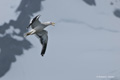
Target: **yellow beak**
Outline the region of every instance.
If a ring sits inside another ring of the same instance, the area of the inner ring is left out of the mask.
[[[54,26],[55,26],[55,23],[53,21],[51,25]]]

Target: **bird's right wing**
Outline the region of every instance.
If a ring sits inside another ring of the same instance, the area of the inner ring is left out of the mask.
[[[44,56],[47,46],[48,38],[48,34],[47,36],[48,32],[45,30],[41,31],[41,32],[36,34],[40,40],[41,44],[42,44],[42,48],[41,55]]]

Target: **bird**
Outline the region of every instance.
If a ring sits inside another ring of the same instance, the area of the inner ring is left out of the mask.
[[[31,27],[32,28],[29,32],[24,35],[26,37],[30,35],[31,35],[35,34],[39,39],[42,45],[41,56],[44,56],[47,46],[48,40],[48,32],[45,30],[43,29],[46,28],[48,26],[53,25],[51,26],[55,26],[55,23],[50,21],[44,22],[40,22],[39,19],[41,15],[37,15],[37,16],[30,20],[30,22],[28,26],[27,25],[27,29]]]

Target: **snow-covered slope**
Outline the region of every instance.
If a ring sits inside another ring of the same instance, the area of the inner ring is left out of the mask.
[[[32,36],[27,37],[27,43],[28,41],[34,46],[31,48],[27,48],[30,50],[22,49],[24,50],[23,54],[20,55],[22,56],[15,56],[16,58],[16,62],[12,63],[10,70],[5,75],[1,77],[1,80],[39,80],[37,79],[46,80],[97,80],[100,78],[101,80],[106,79],[106,80],[115,79],[119,79],[119,69],[120,65],[119,63],[120,51],[119,46],[120,48],[120,42],[119,44],[120,39],[119,34],[120,36],[120,20],[119,16],[116,16],[115,11],[120,9],[119,5],[120,1],[118,0],[85,0],[47,0],[42,2],[42,11],[36,10],[37,11],[31,10],[34,11],[30,14],[25,14],[27,15],[31,15],[32,13],[35,17],[35,15],[40,14],[42,15],[40,19],[42,21],[51,21],[56,22],[56,26],[54,27],[49,26],[47,29],[49,34],[49,38],[47,50],[45,56],[43,57],[40,56],[41,46],[39,41],[34,35]],[[100,76],[114,76],[114,78],[107,78],[97,77]],[[26,42],[23,43],[27,45],[28,46],[26,47],[31,46],[26,44]],[[21,30],[26,27],[22,27],[24,28],[20,28],[20,31]],[[25,29],[24,31],[20,34],[24,33]],[[20,37],[22,37],[21,34]],[[93,2],[88,2],[91,1]]]

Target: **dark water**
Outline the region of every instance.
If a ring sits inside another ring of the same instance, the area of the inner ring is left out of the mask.
[[[16,60],[15,56],[17,55],[19,56],[23,54],[24,54],[23,51],[24,49],[27,50],[31,48],[32,46],[32,44],[27,40],[23,37],[23,35],[27,30],[26,31],[26,26],[28,26],[30,20],[30,16],[34,15],[32,14],[41,10],[41,2],[44,0],[22,0],[19,6],[15,12],[21,11],[19,12],[21,12],[19,16],[16,21],[12,20],[11,19],[9,23],[5,23],[1,26],[0,27],[0,34],[5,34],[5,30],[10,28],[10,26],[13,26],[15,28],[20,29],[20,33],[18,34],[17,35],[14,31],[12,34],[6,34],[5,36],[1,37],[0,38],[0,50],[1,48],[0,57],[0,77],[2,77],[10,70],[11,64],[11,63],[16,61]],[[22,41],[19,41],[11,37],[13,36],[10,35],[16,35],[24,38],[23,39]]]

